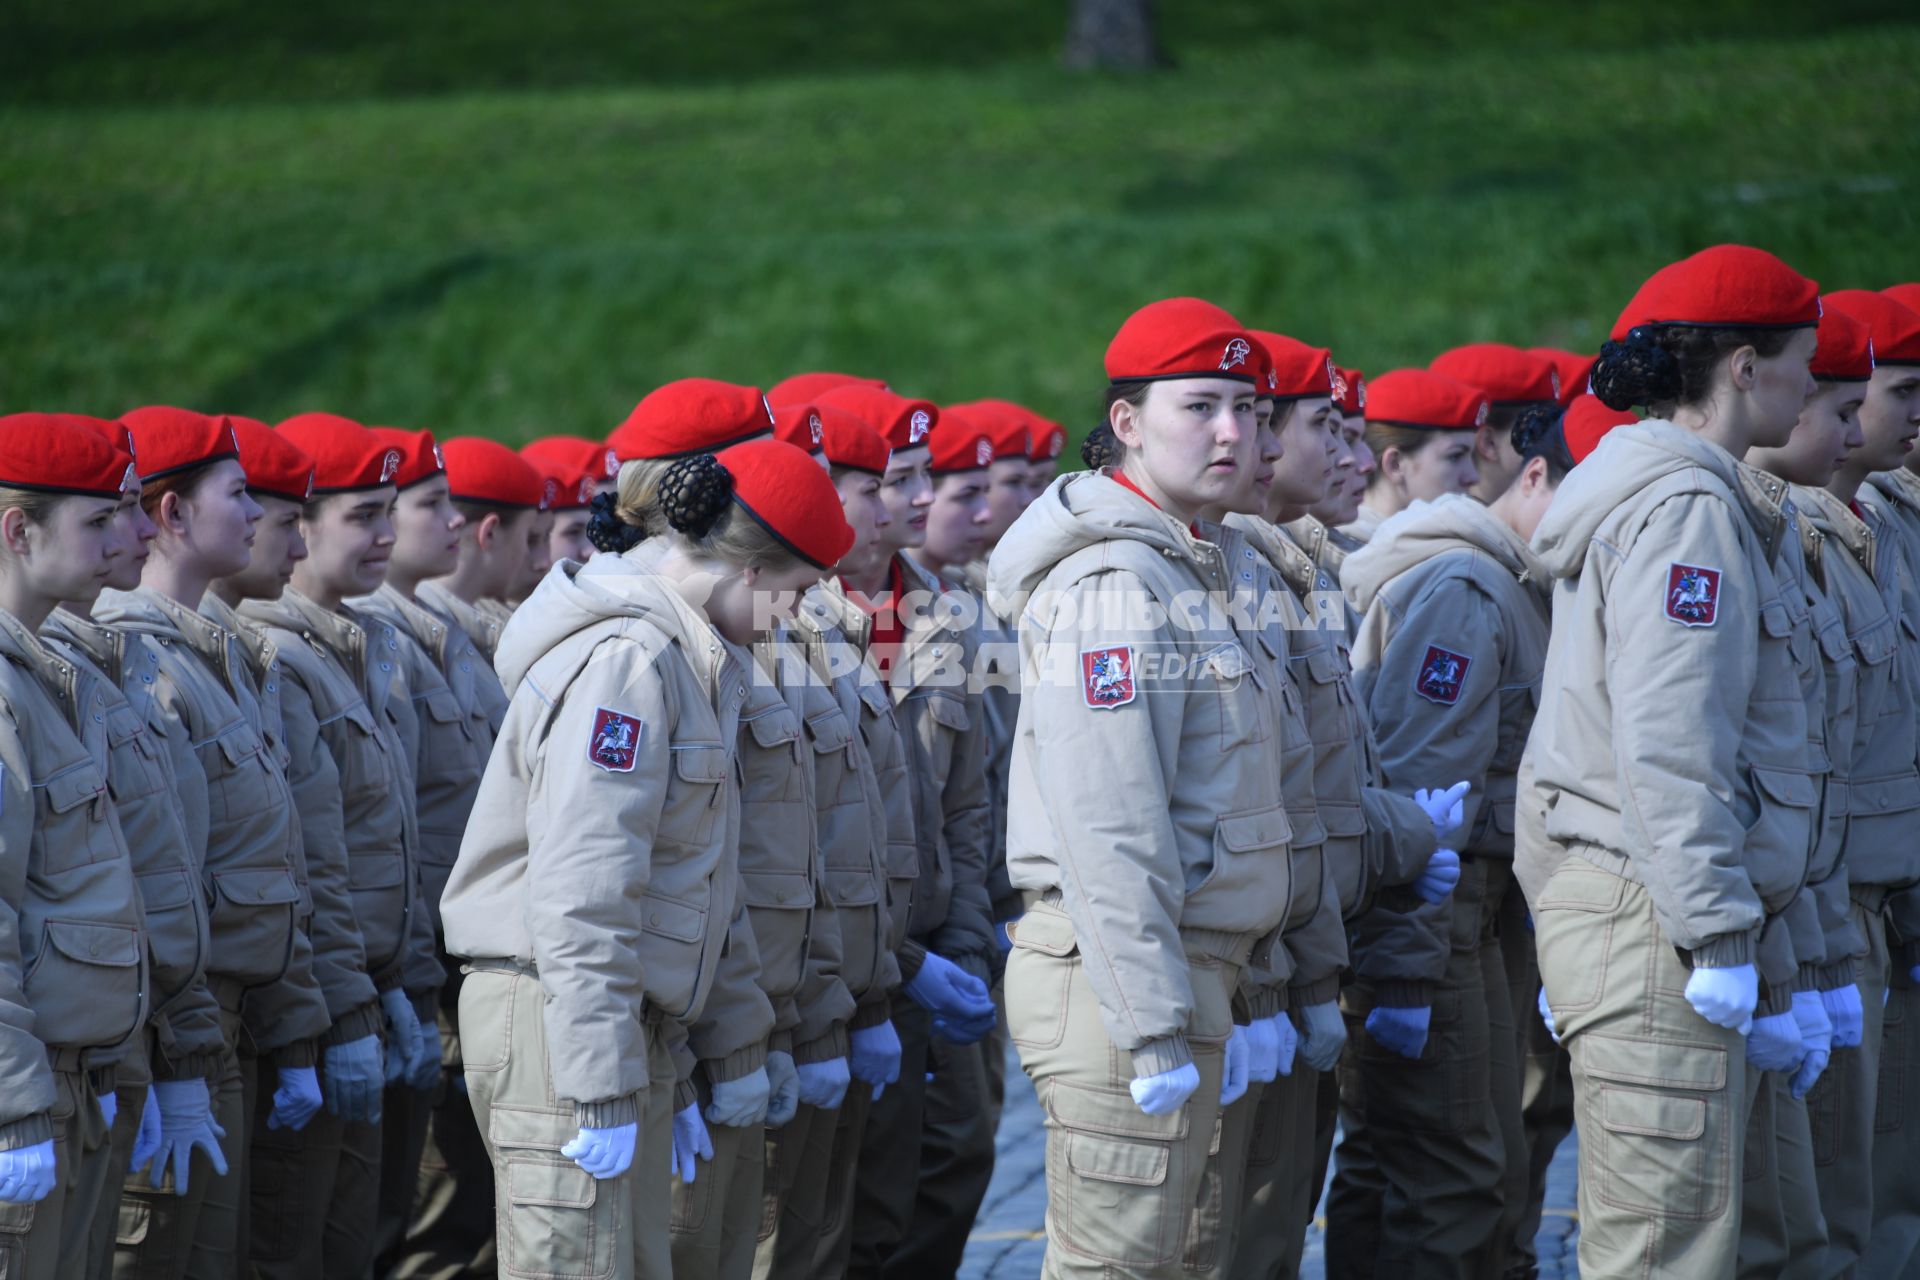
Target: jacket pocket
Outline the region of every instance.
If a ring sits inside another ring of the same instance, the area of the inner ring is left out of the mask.
[[[1047,1089],[1049,1196],[1062,1206],[1058,1216],[1061,1248],[1087,1258],[1124,1267],[1159,1267],[1179,1260],[1191,1192],[1187,1179],[1170,1176],[1176,1152],[1188,1140],[1190,1103],[1165,1116],[1151,1117],[1139,1111],[1126,1090],[1105,1090],[1054,1080]]]
[[[668,783],[659,825],[660,834],[665,838],[687,846],[703,846],[710,840],[729,770],[729,754],[725,747],[711,744],[674,744],[671,749],[673,771]]]
[[[153,734],[129,704],[119,703],[108,712],[107,723],[110,763],[107,783],[116,803],[123,803],[169,791],[169,778]]]
[[[116,1046],[134,1032],[144,1017],[143,938],[136,928],[98,922],[47,920],[41,931],[38,950],[27,965],[23,985],[27,1003],[34,1011],[33,1035],[51,1048]]]
[[[611,1182],[608,1196],[600,1197],[598,1181],[558,1150],[578,1129],[572,1114],[523,1111],[496,1107],[489,1113],[489,1135],[497,1151],[506,1220],[502,1243],[502,1270],[507,1274],[545,1280],[600,1280],[614,1273],[614,1252],[636,1225],[622,1222],[617,1208],[632,1172]]]
[[[1219,740],[1222,753],[1248,745],[1266,742],[1272,735],[1272,709],[1269,703],[1268,685],[1275,676],[1262,671],[1246,650],[1237,644],[1223,644],[1202,655],[1198,661],[1199,676],[1193,691],[1200,696],[1213,698],[1217,705],[1220,725]]]
[[[208,913],[199,885],[184,868],[176,867],[137,874],[135,880],[141,894],[157,1001],[162,991],[170,995],[187,986],[207,958]]]
[[[1756,889],[1771,910],[1781,910],[1789,898],[1799,890],[1812,848],[1816,791],[1812,778],[1804,771],[1757,765],[1749,766],[1756,817],[1747,827],[1743,862]]]
[[[49,875],[127,855],[124,845],[106,819],[110,800],[105,778],[91,761],[82,760],[51,774],[45,781],[34,788],[39,797],[41,864]]]
[[[1730,1194],[1734,1144],[1744,1129],[1744,1117],[1734,1117],[1731,1092],[1727,1089],[1728,1054],[1714,1045],[1587,1034],[1573,1041],[1580,1067],[1592,1083],[1583,1106],[1582,1131],[1595,1134],[1595,1151],[1581,1160],[1581,1175],[1597,1180],[1596,1194],[1618,1208],[1662,1219],[1708,1220],[1725,1212]]]
[[[807,797],[801,771],[812,763],[803,756],[799,743],[801,732],[798,717],[782,702],[744,722],[754,745],[758,748],[758,757],[742,752],[742,803],[769,802],[799,803]]]
[[[214,945],[209,968],[251,986],[276,980],[284,973],[297,911],[302,904],[302,894],[290,868],[284,866],[217,871],[212,874],[214,897],[208,926]]]
[[[1292,873],[1289,847],[1292,831],[1284,806],[1277,806],[1250,812],[1224,815],[1216,819],[1211,868],[1188,867],[1189,887],[1182,922],[1202,927],[1227,930],[1267,928],[1284,916],[1292,895]]]
[[[816,899],[814,883],[805,872],[741,872],[742,892],[761,962],[760,987],[771,997],[790,995],[800,988],[806,963],[813,909]]]
[[[649,888],[642,900],[642,930],[638,951],[645,977],[647,999],[670,1017],[683,1018],[690,1014],[703,985],[712,884],[704,881],[686,892],[698,896],[676,897]]]
[[[1072,978],[1080,966],[1071,958],[1077,946],[1070,921],[1055,909],[1031,909],[1012,925],[1013,950],[1008,959],[1005,992],[1009,1036],[1017,1045],[1035,1049],[1056,1050],[1065,1040]]]
[[[340,718],[349,728],[337,736],[345,755],[339,762],[343,789],[347,789],[356,804],[361,805],[386,797],[391,791],[393,771],[398,765],[390,759],[386,739],[381,735],[371,712],[363,702],[348,707]]]

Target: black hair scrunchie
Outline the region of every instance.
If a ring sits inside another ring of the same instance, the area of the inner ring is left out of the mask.
[[[1630,330],[1624,342],[1608,342],[1603,345],[1592,369],[1590,377],[1593,394],[1610,408],[1623,411],[1636,407],[1677,400],[1683,389],[1682,371],[1676,357],[1659,343],[1657,328],[1643,325]]]
[[[733,495],[733,476],[712,454],[697,454],[674,462],[660,481],[660,503],[670,528],[694,538],[705,537],[727,507]]]
[[[1124,456],[1124,449],[1109,424],[1103,422],[1096,425],[1082,442],[1079,449],[1080,455],[1088,470],[1097,472],[1109,466],[1118,465]]]
[[[589,540],[597,550],[620,554],[639,544],[646,537],[642,529],[622,519],[618,514],[615,495],[603,492],[595,495],[590,504],[590,514],[586,533]]]

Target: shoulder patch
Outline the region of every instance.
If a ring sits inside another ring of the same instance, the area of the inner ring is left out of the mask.
[[[596,709],[588,752],[590,763],[610,772],[633,772],[637,761],[637,752],[644,726],[642,720],[602,706]]]
[[[1664,609],[1667,618],[1689,627],[1710,627],[1716,623],[1722,572],[1717,568],[1672,562],[1670,566],[1666,586]]]
[[[1470,656],[1461,654],[1431,643],[1426,650],[1415,683],[1415,694],[1438,705],[1449,706],[1456,704],[1463,688],[1465,677],[1472,660]]]
[[[1080,657],[1083,680],[1083,698],[1086,706],[1092,709],[1114,709],[1131,703],[1137,696],[1133,646],[1113,646],[1082,651]]]

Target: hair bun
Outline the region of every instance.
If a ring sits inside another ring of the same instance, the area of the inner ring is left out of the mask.
[[[586,532],[588,539],[597,550],[619,554],[629,550],[644,539],[644,530],[620,518],[617,510],[616,497],[610,493],[597,493],[589,504],[590,514]]]
[[[726,509],[733,493],[733,476],[714,455],[702,453],[679,460],[670,467],[660,481],[659,498],[661,508],[670,527],[679,532],[695,538],[704,537]]]
[[[1080,445],[1080,455],[1088,470],[1095,471],[1118,464],[1123,456],[1124,450],[1108,423],[1102,422],[1094,427]]]
[[[1648,326],[1637,326],[1628,332],[1625,342],[1609,341],[1603,345],[1590,374],[1591,392],[1607,407],[1620,411],[1679,399],[1683,388],[1682,370],[1674,355],[1658,342],[1658,331]]]

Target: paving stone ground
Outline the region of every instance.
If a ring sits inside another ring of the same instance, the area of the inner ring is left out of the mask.
[[[972,1234],[960,1273],[961,1280],[1031,1280],[1039,1275],[1045,1248],[1044,1227],[1045,1200],[1044,1143],[1039,1102],[1010,1050],[1006,1078],[1006,1101],[998,1135],[995,1173],[983,1209]],[[1549,1173],[1546,1208],[1537,1242],[1542,1280],[1571,1280],[1579,1275],[1576,1262],[1577,1224],[1575,1201],[1576,1141],[1571,1137],[1559,1151]],[[1324,1240],[1318,1222],[1309,1233],[1301,1275],[1302,1280],[1324,1280]]]

